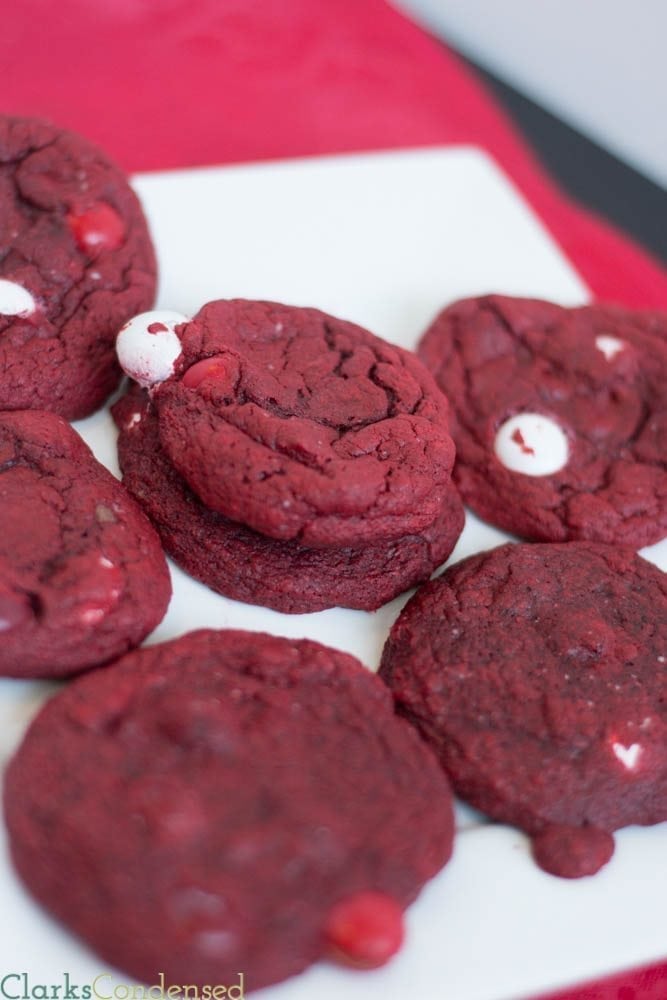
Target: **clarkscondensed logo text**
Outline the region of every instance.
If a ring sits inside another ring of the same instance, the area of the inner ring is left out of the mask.
[[[240,971],[234,984],[166,984],[164,972],[159,974],[157,983],[150,985],[125,983],[116,981],[110,972],[99,973],[91,982],[81,983],[74,982],[69,973],[64,972],[59,982],[44,983],[32,980],[28,972],[13,972],[4,974],[0,981],[0,996],[5,1000],[244,1000],[244,974]]]

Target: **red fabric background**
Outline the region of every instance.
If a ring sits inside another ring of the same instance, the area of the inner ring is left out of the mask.
[[[582,986],[576,989],[551,995],[544,1000],[667,1000],[667,965],[660,965],[633,972],[627,972],[598,983]]]
[[[667,307],[667,276],[660,266],[627,240],[562,197],[483,90],[443,47],[380,0],[61,0],[23,0],[6,6],[0,38],[0,110],[46,115],[95,139],[130,171],[356,150],[450,143],[473,143],[487,148],[521,188],[597,297],[645,307]]]
[[[488,150],[522,190],[597,297],[638,306],[667,308],[667,273],[622,235],[562,197],[493,102],[453,55],[381,0],[58,0],[22,0],[5,6],[0,37],[0,111],[41,115],[78,130],[104,147],[129,171],[352,151],[469,142]],[[666,1000],[667,967],[658,967],[559,995],[553,1000]]]

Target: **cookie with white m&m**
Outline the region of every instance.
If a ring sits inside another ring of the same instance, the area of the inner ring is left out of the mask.
[[[129,317],[152,306],[156,285],[155,254],[140,205],[122,172],[98,149],[79,136],[39,120],[0,116],[0,410],[47,409],[71,419],[83,418],[98,408],[116,387],[122,374],[113,348],[117,331]]]
[[[451,792],[437,761],[412,728],[395,714],[390,694],[377,677],[350,656],[314,642],[236,631],[201,631],[131,653],[110,667],[77,679],[44,707],[7,770],[4,794],[14,864],[34,895],[110,963],[141,981],[154,983],[162,973],[166,985],[233,983],[243,971],[247,988],[258,988],[297,973],[329,953],[363,967],[383,964],[400,947],[403,910],[451,855],[453,827]]]
[[[189,322],[175,314],[152,313],[134,318],[118,336],[118,355],[124,370],[150,392],[162,447],[176,470],[207,508],[270,538],[321,548],[358,547],[421,533],[440,516],[451,485],[454,446],[448,430],[448,404],[429,374],[413,354],[386,342],[361,327],[311,308],[291,307],[277,303],[239,299],[209,302]]]
[[[550,541],[585,539],[641,546],[657,542],[667,534],[667,315],[599,305],[568,309],[544,301],[491,295],[457,302],[439,314],[420,342],[419,355],[449,398],[452,409],[451,428],[458,451],[454,476],[465,502],[485,520],[527,539]]]
[[[439,757],[459,796],[494,819],[519,826],[530,835],[537,864],[553,874],[571,878],[592,874],[610,859],[614,848],[612,831],[630,824],[648,825],[667,820],[667,575],[626,548],[588,542],[560,544],[508,544],[461,561],[416,592],[395,623],[383,653],[380,674],[392,690],[399,712],[412,721]]]

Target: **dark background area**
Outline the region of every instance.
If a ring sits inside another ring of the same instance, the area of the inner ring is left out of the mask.
[[[545,110],[471,61],[467,60],[474,72],[478,74],[521,130],[548,171],[570,195],[626,232],[655,256],[667,264],[667,191],[627,165]],[[657,123],[657,127],[667,127],[667,123]]]

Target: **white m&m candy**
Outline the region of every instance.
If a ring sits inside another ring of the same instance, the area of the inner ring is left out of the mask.
[[[639,760],[643,752],[643,748],[640,744],[636,743],[626,746],[619,742],[614,742],[612,745],[613,752],[626,769],[632,771],[636,769],[639,763]]]
[[[5,279],[0,279],[0,315],[19,316],[25,316],[35,311],[36,305],[34,298],[23,286],[15,282]]]
[[[607,361],[612,361],[616,355],[626,347],[626,343],[620,339],[609,335],[601,334],[596,337],[594,342],[596,347],[604,356]]]
[[[116,349],[119,362],[126,374],[136,381],[144,388],[148,388],[163,381],[173,374],[176,360],[182,352],[181,343],[175,331],[175,327],[189,321],[188,317],[176,312],[164,310],[157,310],[139,314],[128,321],[117,336]]]
[[[567,464],[569,453],[568,441],[565,432],[553,419],[537,413],[520,413],[505,421],[498,430],[495,438],[494,449],[497,458],[509,470],[533,476],[545,476],[558,472]]]

